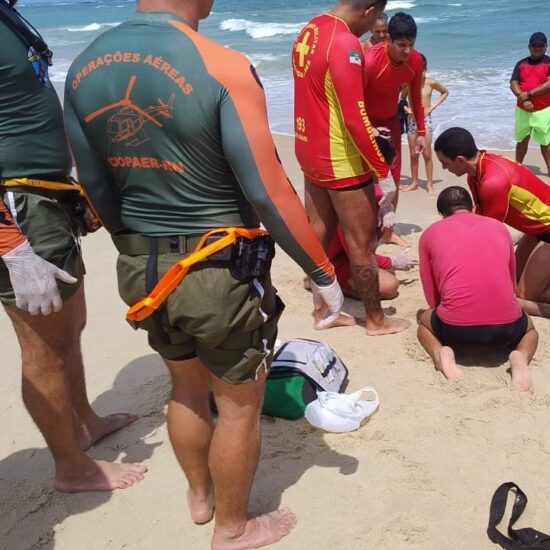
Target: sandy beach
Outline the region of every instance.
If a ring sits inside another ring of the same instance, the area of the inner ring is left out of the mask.
[[[534,319],[541,339],[532,364],[533,395],[511,392],[507,362],[488,368],[469,366],[465,381],[450,383],[437,373],[416,338],[416,312],[425,306],[418,271],[397,272],[401,284],[399,297],[383,306],[412,321],[410,329],[398,335],[368,338],[360,326],[317,332],[312,329],[311,296],[302,289],[302,271],[279,249],[273,267],[273,279],[287,307],[280,323],[280,338],[307,337],[326,341],[340,354],[350,371],[349,391],[372,385],[380,394],[380,410],[355,433],[329,435],[310,426],[304,419],[293,421],[262,417],[263,439],[262,454],[251,498],[250,511],[261,512],[288,505],[300,519],[290,537],[271,547],[275,550],[416,550],[482,550],[496,547],[486,536],[490,499],[502,482],[514,481],[526,492],[530,502],[519,524],[550,533],[550,485],[546,476],[550,450],[549,408],[550,404],[550,322]],[[157,355],[147,345],[145,333],[133,331],[124,321],[125,307],[117,295],[114,267],[116,254],[105,230],[84,238],[88,324],[82,340],[90,399],[98,412],[126,411],[140,414],[140,419],[128,428],[101,441],[90,452],[95,458],[145,463],[150,470],[143,482],[133,488],[112,493],[61,494],[51,489],[52,461],[42,438],[24,408],[20,394],[19,347],[5,313],[0,310],[0,331],[3,336],[0,400],[3,428],[0,434],[0,550],[49,549],[64,550],[107,549],[149,550],[154,548],[196,550],[208,549],[213,525],[195,526],[189,518],[185,496],[186,482],[171,449],[166,430],[165,407],[170,385],[168,374]],[[420,232],[436,219],[435,199],[422,190],[400,195],[397,229],[412,242],[411,253],[416,254]],[[290,137],[276,136],[279,152],[290,177],[301,195],[303,188]],[[435,163],[435,191],[460,181]],[[539,151],[530,149],[527,163],[538,174],[543,163]],[[362,304],[348,299],[344,310],[361,316]],[[407,151],[404,147],[404,175],[409,175]],[[386,245],[379,250],[392,252],[398,249]]]

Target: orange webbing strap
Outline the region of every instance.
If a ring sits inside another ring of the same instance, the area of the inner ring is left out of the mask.
[[[7,187],[29,187],[57,191],[70,191],[82,194],[82,188],[76,181],[74,184],[29,178],[9,178],[0,180],[0,186]],[[73,180],[71,178],[67,178]]]
[[[22,177],[24,178],[12,178],[0,179],[0,187],[4,187],[8,188],[15,187],[27,187],[37,189],[43,189],[51,191],[63,191],[76,192],[84,203],[87,209],[83,219],[86,232],[91,232],[95,231],[101,227],[102,223],[95,212],[90,203],[81,186],[74,178],[68,176],[64,179],[69,183]]]
[[[193,265],[206,259],[211,255],[226,247],[231,245],[240,237],[251,239],[268,234],[265,230],[253,228],[243,228],[233,227],[216,229],[208,232],[202,236],[193,253],[172,266],[164,276],[157,283],[148,296],[144,298],[129,308],[126,315],[127,319],[133,321],[142,321],[154,313],[181,282]],[[207,238],[218,233],[226,233],[226,235],[204,247]]]

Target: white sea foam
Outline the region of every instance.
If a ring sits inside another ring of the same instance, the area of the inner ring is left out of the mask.
[[[80,27],[69,27],[65,29],[69,32],[90,32],[99,30],[103,27],[112,27],[116,26],[120,24],[120,22],[116,22],[114,23],[93,23]]]
[[[391,0],[387,3],[385,10],[388,11],[398,9],[411,9],[415,7],[415,6],[414,2],[405,1]]]
[[[263,54],[248,54],[247,56],[254,65],[258,65],[263,62],[268,62],[272,61],[275,62],[287,56],[284,55]]]
[[[72,61],[66,60],[59,61],[55,61],[53,66],[48,70],[51,82],[61,82],[61,83],[65,82],[66,76]]]
[[[438,17],[415,17],[414,21],[418,24],[432,22],[439,21],[442,19]]]
[[[228,19],[221,22],[219,26],[220,30],[227,30],[232,32],[245,31],[251,37],[255,39],[272,37],[280,35],[296,34],[305,24],[305,22],[299,23],[264,23],[256,22],[244,19]]]

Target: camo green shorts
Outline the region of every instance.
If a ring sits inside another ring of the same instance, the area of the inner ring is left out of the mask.
[[[51,197],[39,194],[14,191],[4,191],[0,196],[6,206],[11,212],[14,219],[28,239],[35,253],[78,279],[77,283],[69,284],[57,281],[61,297],[65,301],[71,297],[79,287],[85,273],[85,267],[82,259],[78,235],[78,222],[74,215],[70,206]],[[0,258],[0,302],[7,306],[15,305],[15,298],[8,271],[4,263]]]
[[[238,384],[253,381],[260,367],[269,368],[277,332],[277,323],[284,306],[271,282],[269,273],[260,279],[242,282],[233,278],[228,268],[215,266],[206,262],[192,268],[177,288],[167,299],[158,313],[138,323],[131,322],[133,327],[147,330],[150,346],[166,359],[175,360],[184,360],[198,357],[214,375],[229,383]],[[118,257],[117,270],[120,297],[131,306],[147,295],[146,288],[146,272],[149,255],[122,255]],[[169,253],[157,255],[156,269],[159,279],[175,263],[183,258],[184,254]]]

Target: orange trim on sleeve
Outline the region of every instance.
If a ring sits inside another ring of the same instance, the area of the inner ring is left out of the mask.
[[[170,24],[188,36],[200,52],[209,74],[224,86],[232,100],[241,122],[260,177],[268,194],[278,210],[279,214],[298,243],[320,269],[333,280],[335,276],[333,267],[311,228],[302,204],[289,182],[283,167],[277,156],[276,148],[268,125],[265,96],[259,84],[251,86],[253,77],[249,60],[240,53],[222,46],[188,27],[184,23],[171,19]],[[246,92],[241,94],[240,89],[246,87]]]

